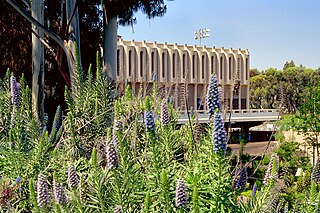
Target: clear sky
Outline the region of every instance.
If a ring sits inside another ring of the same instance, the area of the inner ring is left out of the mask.
[[[256,68],[263,70],[272,67],[281,69],[286,61],[293,60],[296,65],[302,65],[312,68],[320,68],[320,0],[175,0],[166,2],[167,6],[167,12],[164,17],[159,17],[151,20],[147,19],[145,15],[141,13],[136,13],[137,24],[133,26],[134,34],[131,26],[124,27],[120,26],[117,33],[122,36],[124,40],[128,40],[135,39],[137,42],[142,40],[183,44],[199,44],[199,40],[194,40],[194,31],[203,28],[210,28],[210,37],[202,40],[202,45],[230,48],[236,48],[247,49],[250,51],[251,63],[251,68]]]

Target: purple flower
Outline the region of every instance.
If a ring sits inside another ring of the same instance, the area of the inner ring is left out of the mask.
[[[220,92],[218,88],[217,78],[215,74],[211,77],[207,90],[206,102],[207,106],[207,111],[210,117],[212,117],[216,111],[216,109],[222,110],[221,109],[221,103],[220,96]]]
[[[47,181],[47,177],[45,175],[41,174],[39,176],[38,174],[37,191],[37,203],[39,207],[43,207],[47,205],[49,202],[48,185]]]
[[[107,140],[106,145],[106,157],[108,170],[115,169],[119,168],[120,164],[118,152],[116,142],[115,140],[116,136],[115,135],[111,141]]]
[[[22,180],[21,179],[19,176],[18,179],[17,177],[14,183],[14,187],[15,186],[18,184],[20,184],[18,183]]]
[[[252,189],[251,197],[255,197],[257,189],[257,187],[256,183],[255,183]]]
[[[155,129],[154,115],[153,115],[152,111],[148,111],[150,110],[146,111],[145,111],[144,115],[144,119],[145,125],[147,131],[154,131]]]
[[[247,172],[246,167],[243,167],[240,171],[239,177],[237,179],[236,183],[235,188],[241,190],[239,191],[243,191],[245,189],[247,181]]]
[[[270,159],[268,166],[263,182],[266,186],[269,182],[269,180],[277,180],[278,176],[278,172],[279,158],[276,154],[273,154]]]
[[[186,185],[183,178],[179,178],[176,185],[176,189],[175,202],[176,207],[181,208],[186,206],[187,204],[186,187]]]
[[[20,107],[21,98],[20,95],[20,84],[18,83],[17,82],[15,77],[13,76],[11,76],[10,80],[11,96],[11,100],[12,104],[16,107]]]
[[[57,184],[56,181],[53,181],[53,191],[55,202],[60,205],[62,205],[66,203],[67,203],[67,201],[64,189],[62,185],[63,184]]]
[[[71,166],[68,170],[68,179],[67,177],[68,183],[70,188],[75,188],[77,187],[79,182],[75,167],[73,166]]]
[[[116,207],[114,209],[114,213],[123,213],[123,210],[121,205],[116,205]]]
[[[224,124],[222,120],[222,116],[218,109],[214,115],[214,123],[212,137],[213,142],[214,146],[214,150],[215,152],[219,152],[221,151],[225,152],[227,148],[227,145],[226,132],[224,128]]]
[[[166,102],[164,100],[161,104],[161,121],[164,126],[165,124],[165,126],[170,124],[170,116],[168,110],[168,106]]]

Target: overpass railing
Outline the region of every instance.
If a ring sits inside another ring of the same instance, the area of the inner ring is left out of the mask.
[[[230,110],[232,111],[226,110],[222,110],[223,115],[224,114],[229,114],[229,113],[233,114],[241,114],[246,115],[250,114],[254,115],[263,114],[268,114],[277,115],[279,114],[279,110],[277,109],[244,109],[240,110]],[[207,110],[189,110],[189,114],[201,114],[208,115]],[[179,110],[180,114],[187,114],[187,110]]]
[[[223,119],[226,123],[226,121],[235,122],[243,122],[264,121],[273,121],[278,120],[280,119],[279,114],[279,110],[277,109],[244,109],[240,110],[234,110],[228,111],[224,110],[222,111],[223,115]],[[193,116],[194,115],[195,115],[197,120],[202,123],[206,123],[210,121],[209,115],[206,110],[189,110],[189,115]],[[179,111],[181,116],[178,120],[178,123],[186,123],[188,120],[187,111],[185,110],[181,110],[183,111]]]

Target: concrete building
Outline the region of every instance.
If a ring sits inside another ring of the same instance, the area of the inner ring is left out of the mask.
[[[213,47],[184,45],[150,42],[125,41],[120,38],[118,39],[117,60],[117,74],[118,92],[122,92],[126,84],[130,84],[133,90],[136,94],[140,91],[144,95],[151,91],[153,84],[155,81],[160,95],[164,97],[168,97],[173,100],[174,107],[178,109],[185,110],[187,102],[190,109],[206,110],[205,102],[206,90],[210,77],[210,72],[215,72],[218,79],[218,83],[222,90],[223,109],[249,109],[249,54],[248,50],[219,48]]]

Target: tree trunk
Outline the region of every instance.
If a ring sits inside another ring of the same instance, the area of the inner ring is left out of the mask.
[[[76,4],[76,0],[67,0],[66,3],[66,12],[68,24],[70,22],[68,31],[69,35],[68,39],[68,45],[72,54],[74,61],[75,62],[78,63],[78,68],[80,73],[82,70],[81,60],[80,41],[80,33],[79,20],[78,5]],[[73,73],[70,73],[70,76],[72,88],[72,89],[75,93],[77,89],[77,87],[75,84],[75,78],[74,74],[75,74],[76,65],[77,64],[73,63],[72,67]]]
[[[117,17],[112,17],[114,18],[108,19],[108,23],[105,24],[104,29],[104,43],[103,54],[104,68],[106,71],[107,76],[111,82],[115,84],[116,82],[117,59]]]
[[[44,49],[43,45],[40,41],[36,36],[32,34],[32,108],[34,116],[40,121],[42,121],[44,114]],[[44,23],[44,15],[43,11],[44,5],[44,0],[33,0],[31,6],[32,15],[36,20],[42,24]],[[32,25],[32,29],[43,39],[43,31],[34,25]]]

